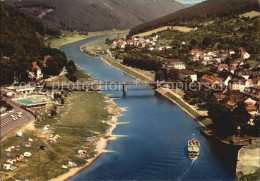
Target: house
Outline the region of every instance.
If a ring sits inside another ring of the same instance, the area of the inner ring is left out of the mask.
[[[192,57],[193,62],[194,61],[199,61],[200,60],[199,56],[195,55]]]
[[[214,52],[208,52],[207,55],[212,55],[210,56],[216,57],[218,55]]]
[[[213,61],[217,63],[218,64],[220,64],[222,60],[220,57],[214,57]]]
[[[203,54],[203,52],[199,50],[194,50],[193,48],[191,51],[190,49],[190,54],[193,55],[202,56]]]
[[[225,76],[221,77],[223,84],[225,87],[228,87],[229,82],[232,78],[232,76],[230,75]]]
[[[229,64],[229,67],[234,68],[239,68],[243,66],[244,64],[244,62],[237,60],[233,61],[232,60]]]
[[[132,46],[134,44],[134,40],[127,40],[127,44]]]
[[[190,70],[184,69],[182,70],[180,70],[178,76],[180,80],[184,81],[188,78],[190,78],[192,82],[196,82],[197,80],[197,74],[194,72]]]
[[[156,37],[152,37],[152,41],[155,42],[159,41],[158,40],[158,38]]]
[[[146,43],[141,43],[141,47],[144,48],[146,47]]]
[[[244,101],[246,96],[244,94],[237,91],[229,91],[224,95],[228,96],[225,98],[225,101],[226,105],[227,105],[232,108],[236,107],[238,103]]]
[[[238,71],[238,74],[237,74],[239,77],[243,77],[245,79],[249,79],[249,78],[253,73],[249,70],[242,70]]]
[[[255,106],[257,105],[246,105],[246,107],[245,107],[249,114],[252,114],[250,115],[254,116],[258,115],[259,111],[257,107]]]
[[[11,166],[11,164],[3,164],[3,169],[6,170],[10,170]]]
[[[229,88],[230,90],[243,92],[245,88],[250,87],[249,83],[246,79],[238,78],[234,78],[230,80],[229,83]]]
[[[253,98],[248,97],[250,98],[247,98],[244,102],[246,106],[245,109],[246,107],[246,109],[249,113],[250,114],[253,116],[257,115],[259,111],[256,104],[257,102],[258,101],[251,99]]]
[[[218,67],[218,71],[223,71],[224,70],[228,71],[228,64],[220,64]]]
[[[140,38],[138,37],[134,37],[133,39],[135,42],[140,40]]]
[[[233,50],[229,50],[228,52],[230,56],[231,56],[235,54],[235,51]]]
[[[212,88],[219,88],[221,86],[221,82],[222,82],[220,78],[217,78],[213,76],[210,76],[206,74],[204,75],[200,78],[200,81],[201,85],[208,86],[210,86]]]
[[[246,60],[244,59],[249,59],[250,58],[250,54],[248,52],[244,51],[239,51],[239,54],[240,58]]]
[[[205,54],[207,55],[203,55],[202,57],[203,59],[208,61],[213,60],[213,56],[211,55]]]
[[[250,98],[248,98],[243,102],[247,105],[254,105],[258,102],[257,101],[249,97]]]
[[[172,59],[167,60],[164,64],[163,62],[162,68],[166,68],[167,70],[172,68],[174,69],[183,70],[181,69],[186,69],[186,65],[182,62],[178,60]]]
[[[10,90],[14,91],[18,93],[25,93],[23,94],[28,93],[29,94],[34,92],[36,88],[35,87],[28,84],[29,85],[19,86],[15,86],[7,87],[8,90]]]
[[[153,47],[149,47],[148,50],[151,51],[155,50],[155,48]]]
[[[124,49],[127,43],[125,41],[121,40],[120,39],[117,43],[117,47],[121,49]]]
[[[208,60],[202,59],[201,62],[203,65],[207,66],[208,64]]]
[[[34,79],[39,80],[43,78],[43,75],[41,70],[35,61],[34,63],[33,61],[31,71],[27,73],[29,73],[29,77],[30,79]]]
[[[235,72],[237,68],[229,68],[228,70],[231,74],[235,74]]]
[[[7,94],[5,94],[9,97],[14,97],[14,92],[7,92]]]

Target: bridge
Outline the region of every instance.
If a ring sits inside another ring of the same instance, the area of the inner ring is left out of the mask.
[[[61,90],[80,91],[101,91],[101,87],[104,86],[105,86],[108,88],[110,88],[114,90],[117,85],[119,90],[121,85],[123,88],[123,92],[127,92],[127,86],[130,85],[138,85],[155,86],[159,87],[163,85],[168,84],[168,82],[150,81],[133,81],[131,82],[87,82],[83,83],[79,82],[72,83],[74,82],[64,83],[55,82],[53,83],[45,83],[44,87],[48,89],[57,90]]]

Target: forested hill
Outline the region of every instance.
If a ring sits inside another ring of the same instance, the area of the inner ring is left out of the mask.
[[[28,82],[28,72],[32,67],[32,62],[37,62],[38,65],[41,66],[41,61],[45,55],[49,55],[53,58],[47,62],[47,66],[44,68],[42,68],[46,75],[57,75],[66,64],[67,60],[65,54],[58,50],[45,47],[40,35],[37,31],[38,28],[42,26],[39,21],[36,25],[33,20],[18,12],[14,10],[9,6],[1,1],[1,63],[0,61],[1,70],[0,75],[1,85],[13,83],[15,75],[20,82]]]
[[[152,20],[184,8],[190,6],[182,4],[173,0],[23,0],[21,1],[5,0],[11,5],[22,12],[29,14],[45,21],[49,26],[65,30],[91,31],[95,31],[117,29],[124,29],[131,28],[136,25],[142,23]]]
[[[254,10],[259,11],[260,9],[258,0],[208,0],[198,4],[176,12],[162,17],[146,23],[141,24],[131,29],[130,35],[132,35],[148,31],[149,30],[168,25],[181,25],[198,26],[199,23],[207,20],[209,21],[215,18],[219,18],[224,17],[228,18],[231,17],[236,16],[242,13]]]

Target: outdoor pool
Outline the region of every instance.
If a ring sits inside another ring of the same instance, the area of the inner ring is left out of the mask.
[[[26,105],[33,105],[41,103],[37,101],[33,101],[25,98],[20,98],[22,99],[13,99],[13,101],[14,101],[21,104]]]
[[[32,96],[28,96],[28,99],[35,101],[37,101],[45,99],[45,97],[41,95],[30,95]]]

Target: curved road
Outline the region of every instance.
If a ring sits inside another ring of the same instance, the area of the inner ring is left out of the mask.
[[[13,108],[14,111],[5,116],[1,117],[1,124],[0,129],[1,137],[8,133],[12,130],[22,125],[31,121],[35,121],[35,117],[29,112],[21,108],[10,101],[11,100],[5,99],[9,105],[13,106],[14,110]],[[17,112],[22,112],[22,117],[16,120],[13,120],[11,117],[11,115],[17,115]]]

